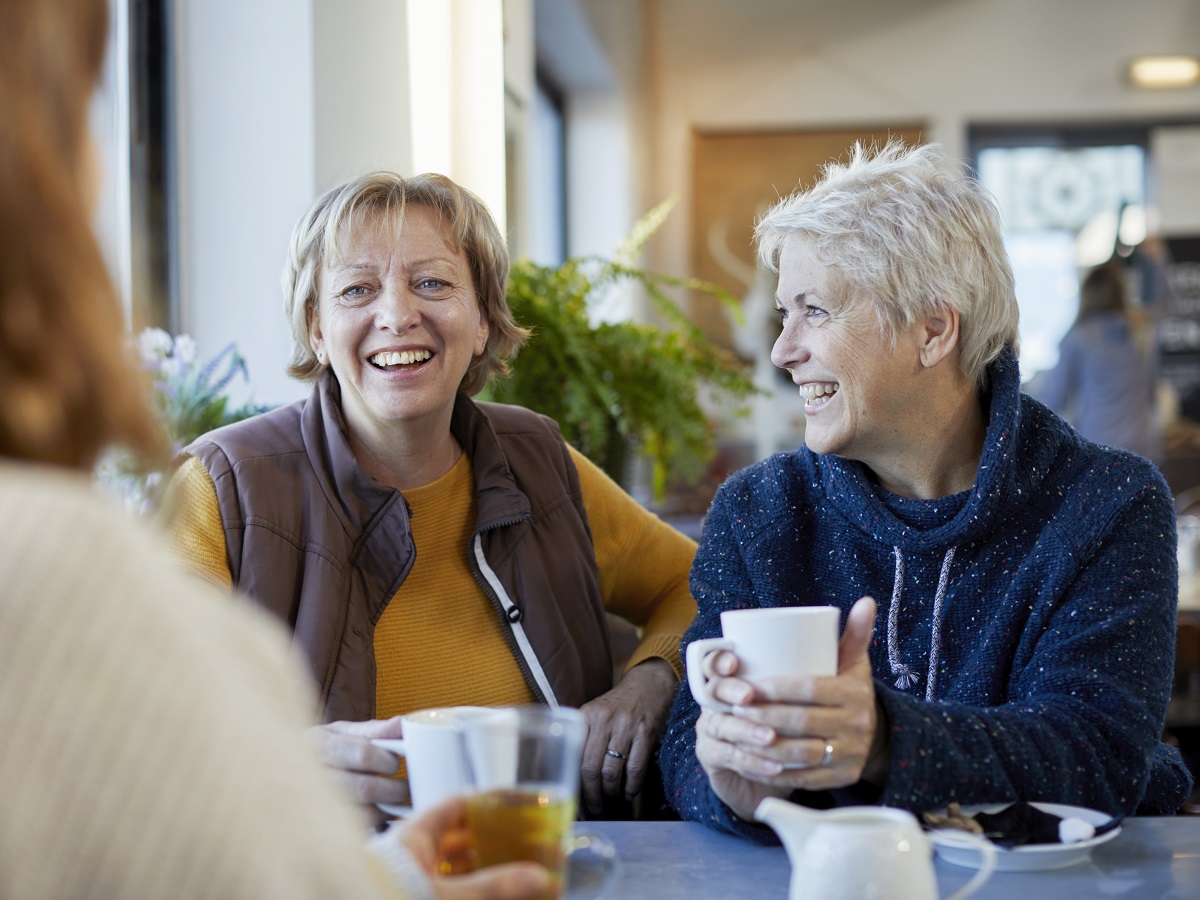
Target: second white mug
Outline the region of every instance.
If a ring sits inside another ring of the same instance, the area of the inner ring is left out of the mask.
[[[495,710],[485,707],[459,706],[419,710],[402,717],[403,739],[372,739],[372,743],[405,758],[413,811],[420,812],[455,794],[462,793],[469,782],[462,753],[459,726],[465,720],[494,714]],[[380,804],[380,808],[392,815],[403,815],[411,811],[403,807]]]
[[[715,650],[727,650],[737,654],[739,661],[738,677],[751,681],[769,676],[834,675],[837,671],[838,638],[841,610],[831,606],[804,606],[728,610],[720,614],[723,637],[695,640],[687,646],[686,662],[689,687],[696,701],[703,707],[727,713],[732,707],[711,697],[702,668],[703,656]]]

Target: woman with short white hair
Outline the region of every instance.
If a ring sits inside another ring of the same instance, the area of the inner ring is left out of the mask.
[[[1188,796],[1192,781],[1176,750],[1160,742],[1173,671],[1177,586],[1172,499],[1158,471],[1139,457],[1086,442],[1046,408],[1020,394],[1017,360],[1018,310],[997,209],[980,184],[947,163],[939,147],[890,144],[875,152],[856,145],[847,164],[830,164],[817,184],[778,203],[757,225],[761,261],[780,272],[777,303],[784,325],[771,359],[790,374],[805,402],[805,446],[754,465],[725,482],[711,506],[690,580],[700,611],[683,642],[719,635],[722,610],[832,604],[844,612],[836,676],[743,680],[733,653],[712,653],[703,660],[713,696],[733,706],[730,714],[702,710],[686,690],[678,694],[660,759],[669,796],[682,816],[763,840],[770,833],[750,823],[759,801],[773,795],[816,807],[868,801],[912,809],[1023,799],[1065,802],[1120,813],[1173,813]]]

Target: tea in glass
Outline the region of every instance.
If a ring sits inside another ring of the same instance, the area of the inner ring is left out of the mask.
[[[551,872],[553,888],[548,897],[559,897],[562,892],[569,840],[576,812],[576,798],[564,796],[558,789],[525,786],[517,788],[496,789],[471,796],[468,800],[467,819],[475,865],[483,867],[514,861],[532,861],[540,864]]]

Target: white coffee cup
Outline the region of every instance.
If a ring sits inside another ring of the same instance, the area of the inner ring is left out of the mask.
[[[494,714],[495,710],[485,707],[459,706],[414,711],[402,717],[403,737],[398,739],[372,739],[373,744],[405,758],[412,808],[378,803],[386,813],[402,816],[414,811],[423,811],[456,794],[462,793],[469,783],[458,730],[460,723],[466,720]]]
[[[730,610],[720,613],[723,637],[695,640],[687,646],[686,661],[689,687],[693,696],[701,706],[719,712],[730,712],[732,707],[711,697],[701,662],[707,653],[717,650],[726,650],[735,653],[739,660],[738,677],[751,681],[772,676],[833,675],[837,673],[838,639],[841,611],[831,605]]]

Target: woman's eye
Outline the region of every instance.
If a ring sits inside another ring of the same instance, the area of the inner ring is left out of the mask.
[[[780,307],[776,307],[775,312],[781,322],[786,322],[788,318],[788,311],[784,308]]]
[[[817,318],[827,315],[826,311],[818,307],[807,305],[805,308],[805,316],[810,319]]]
[[[340,292],[339,296],[349,299],[357,299],[362,297],[366,294],[368,289],[365,285],[353,285]]]
[[[439,290],[448,287],[447,283],[439,279],[433,278],[423,278],[418,281],[417,287],[424,290]]]

